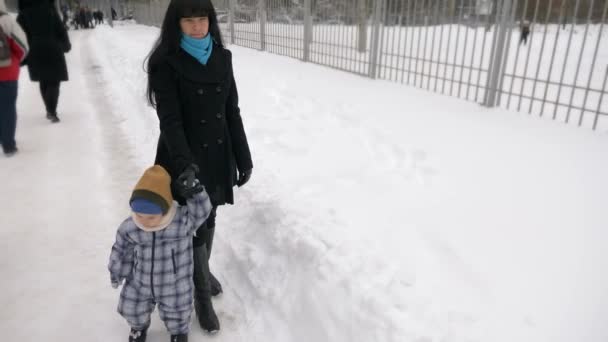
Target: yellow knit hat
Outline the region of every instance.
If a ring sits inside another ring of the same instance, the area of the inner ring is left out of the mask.
[[[134,189],[129,203],[132,204],[134,200],[142,199],[154,203],[160,207],[164,216],[167,213],[173,202],[173,199],[170,186],[171,182],[171,178],[167,171],[160,165],[154,165],[146,170],[136,185]]]

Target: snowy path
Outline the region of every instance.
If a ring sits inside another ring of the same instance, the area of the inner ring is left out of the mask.
[[[232,47],[244,119],[254,157],[254,176],[247,186],[237,191],[237,204],[219,210],[217,238],[211,260],[212,268],[225,287],[225,293],[214,301],[223,327],[219,335],[207,336],[193,323],[190,341],[501,342],[604,342],[608,336],[603,319],[608,315],[608,278],[600,270],[608,268],[606,221],[602,201],[608,190],[606,152],[608,145],[606,135],[477,105],[386,82],[372,80],[239,47]],[[12,159],[0,158],[0,176],[3,182],[0,204],[0,339],[28,341],[125,341],[127,326],[115,311],[118,293],[109,286],[106,265],[116,226],[127,214],[128,193],[142,169],[152,161],[158,130],[155,113],[144,103],[145,77],[141,64],[158,32],[153,27],[129,26],[70,32],[74,49],[69,55],[71,81],[63,85],[59,108],[63,122],[53,126],[46,121],[37,86],[24,77],[20,87],[18,142],[21,153]],[[167,341],[166,331],[155,313],[149,341]]]
[[[20,153],[12,159],[0,158],[3,185],[1,203],[2,228],[0,232],[0,266],[3,282],[0,298],[0,329],[8,340],[33,341],[77,341],[85,337],[91,341],[108,341],[106,333],[114,330],[115,321],[106,319],[105,313],[115,311],[115,295],[107,290],[106,256],[112,239],[107,230],[118,223],[118,216],[107,214],[124,212],[124,203],[128,195],[123,186],[132,182],[134,173],[121,145],[122,137],[108,127],[112,124],[112,117],[103,112],[103,100],[95,95],[97,86],[91,76],[93,71],[86,60],[87,53],[83,44],[88,33],[72,35],[74,49],[68,58],[71,80],[62,84],[59,109],[61,124],[48,123],[36,83],[29,82],[26,68],[20,86],[17,140]]]

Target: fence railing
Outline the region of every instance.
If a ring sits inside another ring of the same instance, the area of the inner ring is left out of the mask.
[[[287,56],[374,78],[393,81],[476,102],[491,107],[499,106],[589,127],[608,127],[607,81],[608,77],[608,38],[606,32],[608,1],[604,0],[302,0],[297,2],[282,0],[214,0],[224,39],[233,44]],[[159,26],[170,0],[122,0],[139,23]]]

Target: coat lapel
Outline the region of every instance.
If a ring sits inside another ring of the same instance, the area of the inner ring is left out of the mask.
[[[177,53],[169,57],[169,62],[175,70],[179,73],[180,77],[185,78],[193,82],[200,83],[221,83],[226,80],[228,68],[226,67],[224,59],[218,54],[223,53],[220,46],[215,45],[206,65],[203,65],[193,57],[180,48]]]

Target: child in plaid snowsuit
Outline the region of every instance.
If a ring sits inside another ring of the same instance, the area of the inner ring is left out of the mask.
[[[127,321],[131,327],[130,341],[144,342],[150,322],[150,315],[158,303],[160,316],[172,336],[170,341],[187,341],[191,314],[193,307],[193,264],[192,239],[194,231],[204,223],[212,209],[209,197],[203,187],[199,185],[198,192],[187,198],[187,205],[181,206],[173,200],[170,187],[171,179],[166,170],[157,164],[146,170],[133,191],[130,202],[132,213],[119,227],[109,260],[109,268],[112,286],[116,288],[124,281],[117,310]]]

